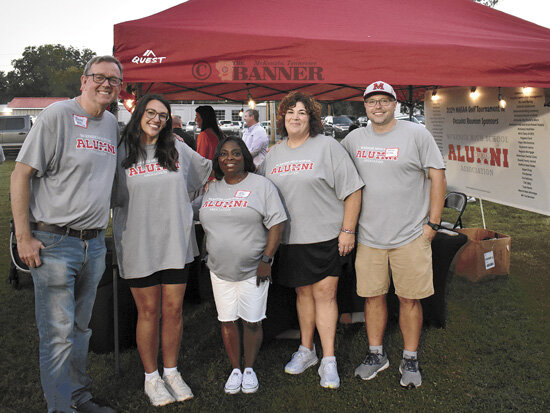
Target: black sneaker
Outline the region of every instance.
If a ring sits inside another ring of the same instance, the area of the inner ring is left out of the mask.
[[[109,406],[107,406],[97,400],[93,398],[77,406],[71,406],[74,411],[78,413],[117,413],[117,411]]]

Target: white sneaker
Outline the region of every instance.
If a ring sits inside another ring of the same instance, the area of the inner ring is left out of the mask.
[[[317,364],[318,360],[315,349],[315,345],[314,344],[312,351],[302,345],[300,345],[298,351],[293,354],[291,360],[286,364],[285,369],[286,374],[299,374],[303,372],[308,368],[316,364]]]
[[[319,368],[318,371],[320,378],[320,385],[325,388],[337,389],[340,385],[340,380],[337,369],[337,363],[335,357],[330,357],[330,360],[323,359]]]
[[[176,401],[174,397],[170,393],[167,389],[163,380],[159,377],[149,380],[145,380],[145,393],[149,398],[153,406],[163,406],[172,403]]]
[[[166,388],[174,398],[175,400],[179,402],[187,400],[193,398],[193,394],[189,386],[185,382],[182,378],[179,372],[174,373],[170,374],[163,377],[165,384]]]
[[[242,379],[241,389],[243,393],[253,393],[257,391],[259,387],[257,376],[252,368],[247,368],[244,372]]]
[[[225,393],[230,394],[234,394],[238,393],[241,389],[242,379],[243,381],[243,376],[240,370],[241,369],[235,368],[231,373],[225,384]]]

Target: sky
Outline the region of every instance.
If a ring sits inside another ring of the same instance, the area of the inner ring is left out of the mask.
[[[65,46],[72,46],[79,49],[88,48],[100,55],[112,54],[113,36],[113,28],[115,24],[148,16],[167,9],[183,2],[182,0],[18,0],[4,0],[1,9],[0,40],[0,71],[8,72],[12,70],[11,61],[20,58],[26,46],[38,46],[44,44],[61,44]],[[500,0],[495,8],[550,29],[550,0]]]

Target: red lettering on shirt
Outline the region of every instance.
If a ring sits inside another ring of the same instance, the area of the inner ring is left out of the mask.
[[[207,200],[202,203],[202,208],[211,208],[224,209],[243,208],[247,208],[248,201],[240,199],[241,200],[231,199],[217,199],[213,200]]]
[[[399,152],[399,148],[361,148],[356,151],[356,158],[370,160],[391,160],[395,161],[398,160]]]
[[[293,172],[300,172],[302,171],[313,170],[314,162],[308,161],[297,161],[299,162],[287,163],[275,166],[271,171],[270,175],[286,173]]]
[[[76,138],[76,149],[91,150],[95,152],[100,152],[107,153],[111,155],[116,156],[116,149],[115,145],[108,143],[101,139],[92,138],[91,136],[86,138]]]
[[[162,167],[158,162],[149,162],[145,164],[140,164],[129,167],[127,171],[128,177],[138,176],[157,175],[160,173],[164,173],[168,171],[167,168]],[[180,166],[179,162],[176,162],[176,167],[179,171]]]

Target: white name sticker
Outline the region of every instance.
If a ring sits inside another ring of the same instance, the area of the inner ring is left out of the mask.
[[[387,148],[386,151],[386,157],[397,157],[398,155],[399,149],[397,148]]]
[[[88,120],[88,118],[84,116],[80,116],[75,114],[73,114],[73,120],[75,125],[79,127],[86,128],[87,128]]]
[[[241,190],[237,190],[234,196],[236,198],[244,198],[248,197],[251,193],[251,191]]]
[[[495,263],[493,251],[488,251],[490,252],[484,253],[485,264],[485,268],[487,269],[490,269],[495,267]]]

